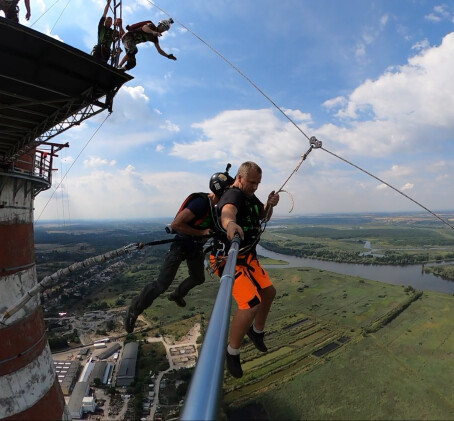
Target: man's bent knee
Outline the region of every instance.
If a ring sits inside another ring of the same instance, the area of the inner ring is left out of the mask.
[[[271,286],[264,288],[260,293],[262,300],[273,301],[275,297],[277,292],[275,287],[272,284]]]

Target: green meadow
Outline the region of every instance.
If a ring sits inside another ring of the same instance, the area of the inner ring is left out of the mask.
[[[407,286],[397,286],[310,268],[288,268],[284,262],[261,258],[262,264],[280,264],[279,268],[267,269],[278,291],[268,319],[265,340],[269,350],[264,354],[257,351],[246,337],[241,352],[244,376],[237,380],[225,372],[220,418],[241,419],[298,420],[420,420],[454,420],[454,385],[451,359],[454,355],[454,297],[448,294],[416,290]],[[350,221],[323,226],[319,224],[290,224],[266,230],[261,244],[281,252],[343,262],[400,263],[413,261],[424,262],[452,258],[454,254],[454,234],[423,218],[368,218]],[[194,288],[186,298],[187,306],[181,309],[166,297],[188,274],[183,263],[172,286],[143,313],[150,326],[138,336],[171,335],[178,339],[185,335],[195,323],[200,323],[202,336],[206,330],[219,286],[219,278],[207,274],[205,283]],[[159,266],[168,246],[159,246],[145,249],[131,257],[122,269],[110,273],[110,282],[90,289],[85,304],[100,305],[104,308],[125,306],[147,283],[156,278]],[[85,234],[87,245],[74,245],[72,249],[39,251],[42,270],[52,272],[57,262],[81,260],[87,250],[92,254],[90,238]],[[360,256],[366,241],[370,241],[385,257]],[[445,278],[453,279],[452,266],[425,266]],[[48,235],[43,237],[43,244],[51,243]],[[231,315],[237,306],[232,301]],[[112,249],[118,244],[109,240]],[[139,320],[137,327],[144,327]]]
[[[454,311],[454,297],[446,294],[431,292],[418,293],[412,289],[314,270],[281,269],[269,271],[282,295],[275,304],[270,315],[266,340],[269,350],[265,355],[260,353],[247,343],[242,354],[244,377],[238,380],[226,375],[224,385],[224,411],[228,413],[252,405],[264,409],[271,420],[331,419],[335,420],[396,419],[454,419],[454,385],[452,381],[452,359],[454,348],[454,323],[451,316]]]

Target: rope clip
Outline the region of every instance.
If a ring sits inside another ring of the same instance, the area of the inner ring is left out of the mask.
[[[302,156],[302,161],[304,161],[312,150],[312,149],[317,148],[321,148],[322,146],[322,141],[317,140],[315,136],[312,136],[310,139],[310,147],[306,153]]]
[[[225,250],[225,245],[224,243],[220,243],[222,244],[222,248],[218,248],[215,255],[216,260],[218,260],[218,257],[220,253],[224,254]]]
[[[321,148],[322,146],[322,141],[316,140],[318,139],[314,136],[313,135],[310,139],[310,142],[311,148]]]

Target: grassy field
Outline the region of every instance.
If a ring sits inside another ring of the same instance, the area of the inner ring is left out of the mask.
[[[337,420],[394,419],[454,419],[454,385],[452,381],[451,360],[454,347],[454,325],[450,317],[454,310],[454,296],[438,293],[425,293],[414,301],[390,322],[373,333],[366,333],[367,328],[396,308],[403,305],[414,292],[406,288],[357,279],[314,270],[283,269],[270,271],[279,289],[288,291],[289,295],[280,298],[272,310],[266,341],[270,348],[268,354],[261,354],[247,344],[242,354],[244,377],[238,380],[227,375],[224,384],[225,393],[224,400],[226,412],[252,404],[264,408],[271,420],[333,419]],[[293,308],[296,313],[284,312],[283,308]],[[300,284],[307,286],[298,294]]]
[[[269,317],[266,340],[269,350],[265,355],[256,351],[246,337],[241,355],[245,376],[238,381],[225,373],[223,407],[225,413],[253,404],[265,410],[271,420],[329,419],[454,419],[454,387],[451,380],[451,354],[454,349],[454,324],[449,320],[454,311],[454,297],[446,294],[427,292],[407,306],[415,293],[412,289],[309,268],[284,268],[268,270],[278,291]],[[167,293],[157,299],[144,315],[153,326],[149,334],[162,333],[179,337],[185,334],[194,323],[201,323],[202,330],[206,328],[219,285],[219,279],[207,276],[206,282],[191,291],[186,300],[188,304],[186,308],[180,308],[166,298]],[[141,269],[134,268],[130,278],[140,281],[120,283],[111,293],[133,296],[145,282],[150,269],[144,261]],[[395,318],[378,330],[373,329],[397,309],[403,309]],[[187,276],[183,265],[169,291]],[[103,298],[108,300],[109,291],[103,291]],[[232,314],[237,306],[232,303]]]
[[[419,262],[439,261],[445,259],[454,259],[454,232],[441,226],[435,226],[429,221],[414,221],[407,219],[397,221],[375,220],[362,224],[346,225],[340,224],[320,225],[294,224],[282,225],[266,231],[262,236],[262,245],[274,251],[301,256],[343,262],[387,264],[409,264]],[[364,247],[366,240],[370,242],[372,248],[381,256],[362,256],[369,250]]]
[[[245,374],[242,379],[234,379],[226,373],[224,380],[223,412],[231,414],[237,410],[243,418],[252,419],[256,413],[267,413],[270,420],[354,420],[377,419],[406,420],[411,419],[454,420],[454,383],[452,379],[451,358],[454,351],[454,296],[427,291],[420,295],[410,288],[381,283],[309,268],[287,268],[283,265],[278,269],[270,269],[269,273],[278,292],[268,320],[266,340],[269,350],[266,354],[258,353],[246,337],[241,355]],[[454,239],[452,233],[424,220],[392,219],[384,218],[381,225],[374,221],[345,227],[341,225],[286,227],[267,230],[262,238],[299,251],[335,253],[342,260],[364,251],[364,241],[372,241],[372,248],[382,248],[398,255],[418,254],[418,259],[435,260],[453,255]],[[180,338],[196,323],[201,323],[203,333],[208,323],[219,285],[219,279],[206,275],[205,283],[193,289],[186,298],[187,307],[179,308],[166,297],[187,275],[184,263],[173,284],[144,314],[152,326],[147,335],[164,334]],[[110,306],[116,306],[120,297],[126,306],[146,283],[154,279],[167,246],[142,251],[126,270],[113,276],[110,283],[99,289],[90,290],[90,300],[106,302]],[[52,262],[69,262],[89,247],[82,240],[71,249],[53,251],[54,256],[43,254],[42,260],[44,268]],[[254,413],[246,413],[245,406],[254,408]],[[237,306],[232,302],[232,315]],[[262,263],[277,263],[263,259]]]

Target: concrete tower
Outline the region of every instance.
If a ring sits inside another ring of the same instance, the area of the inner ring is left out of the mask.
[[[50,188],[51,182],[53,157],[64,145],[49,143],[50,139],[89,118],[105,110],[112,111],[113,98],[123,84],[133,77],[106,64],[102,64],[89,55],[74,48],[26,27],[2,18],[0,22],[0,247],[0,420],[65,420],[70,418],[53,366],[53,360],[47,340],[46,329],[39,296],[34,296],[22,307],[16,306],[17,311],[8,310],[15,306],[37,283],[34,248],[34,199],[40,191]]]
[[[53,368],[52,356],[48,345],[43,315],[38,295],[29,301],[24,307],[8,319],[6,324],[0,326],[0,419],[13,420],[52,420],[71,419],[69,412],[65,412],[65,402]],[[34,194],[49,183],[49,172],[43,170],[50,167],[42,152],[32,152],[15,161],[12,171],[0,172],[0,310],[4,311],[28,292],[37,282],[34,251],[33,216]],[[40,161],[44,165],[40,168],[33,166]],[[45,177],[37,176],[40,170]]]

